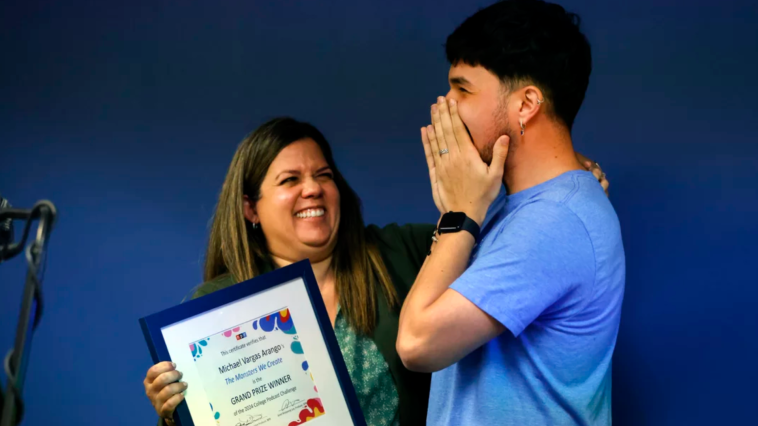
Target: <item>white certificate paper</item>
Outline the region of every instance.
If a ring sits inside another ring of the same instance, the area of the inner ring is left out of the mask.
[[[283,426],[299,425],[325,414],[324,406],[318,394],[316,383],[311,372],[289,308],[285,308],[241,324],[190,344],[189,349],[193,355],[196,367],[218,424],[223,425],[242,424],[254,426],[263,425]]]
[[[292,426],[306,424],[310,426],[325,425],[354,425],[352,420],[302,280],[297,279],[160,329],[172,359],[189,385],[185,396],[195,426]]]

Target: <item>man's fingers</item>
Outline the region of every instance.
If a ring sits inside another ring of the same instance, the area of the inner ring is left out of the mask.
[[[423,127],[421,130],[421,135],[425,156],[429,170],[431,171],[435,166],[435,161],[431,144],[427,132],[427,127]]]
[[[429,145],[431,149],[431,153],[434,161],[435,167],[439,166],[441,160],[440,147],[436,132],[434,126],[431,125],[426,127],[426,134],[429,141]]]
[[[471,148],[474,148],[473,143],[463,122],[458,113],[457,102],[453,99],[449,100],[450,115],[456,139],[458,142],[458,146],[461,151]]]
[[[502,180],[504,170],[504,166],[507,158],[510,139],[507,135],[504,135],[499,137],[494,146],[492,161],[490,165],[490,169],[493,179]]]
[[[451,112],[447,101],[443,96],[438,99],[438,108],[441,126],[448,149],[452,151],[459,152],[462,141],[458,141],[456,132],[455,132],[451,116]]]
[[[445,138],[444,131],[442,127],[439,110],[439,106],[436,104],[432,106],[432,110],[431,114],[432,118],[432,124],[438,148],[437,149],[437,155],[434,159],[441,158],[444,153],[440,155],[439,150],[448,150],[448,142]]]
[[[439,200],[439,196],[437,191],[436,182],[436,169],[434,157],[432,153],[431,145],[428,136],[426,127],[421,129],[421,130],[426,160],[428,165],[429,175],[433,198],[436,206],[439,208],[441,207]]]

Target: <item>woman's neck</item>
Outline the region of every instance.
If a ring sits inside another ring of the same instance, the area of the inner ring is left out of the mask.
[[[332,266],[332,255],[324,259],[311,264],[323,300],[332,326],[334,326],[338,310],[338,296],[335,284],[335,277]],[[289,260],[272,255],[272,258],[277,267],[285,267],[295,262]]]
[[[332,287],[334,284],[334,274],[332,266],[332,256],[328,256],[327,258],[316,262],[310,262],[319,287],[322,292],[324,291],[324,287]],[[291,260],[271,255],[272,258],[276,266],[279,268],[287,266],[296,262]]]

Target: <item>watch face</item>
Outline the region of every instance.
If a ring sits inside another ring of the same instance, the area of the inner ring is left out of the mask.
[[[443,215],[439,225],[439,233],[456,232],[460,231],[466,217],[465,213],[461,212],[450,212]]]

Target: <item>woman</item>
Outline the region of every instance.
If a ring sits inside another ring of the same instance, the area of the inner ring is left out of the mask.
[[[244,139],[238,148],[227,173],[216,210],[206,257],[204,283],[193,296],[198,297],[306,258],[310,261],[367,423],[379,426],[398,424],[405,425],[425,424],[430,380],[430,375],[411,372],[404,367],[395,350],[400,306],[416,276],[430,247],[434,225],[390,225],[384,228],[373,226],[364,227],[359,199],[339,172],[326,139],[315,127],[289,118],[277,118],[264,124]],[[150,368],[144,381],[146,393],[164,423],[171,425],[174,408],[182,401],[187,384],[180,381],[182,375],[171,363],[163,362]]]

